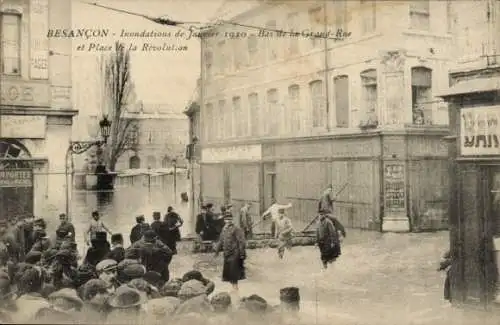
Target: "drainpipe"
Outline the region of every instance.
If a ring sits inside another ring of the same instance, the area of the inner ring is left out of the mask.
[[[328,32],[327,14],[328,6],[328,2],[325,0],[323,4],[324,34],[324,68],[325,90],[325,97],[326,103],[325,101],[326,108],[325,106],[326,114],[326,128],[329,132],[331,128],[330,117],[330,110],[329,77],[328,73],[329,71],[329,65],[328,36],[327,38]]]

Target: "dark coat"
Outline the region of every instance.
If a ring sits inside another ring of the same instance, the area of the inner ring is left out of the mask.
[[[321,256],[321,260],[325,263],[331,262],[341,255],[341,250],[339,238],[337,231],[340,231],[334,225],[331,219],[326,217],[320,217],[319,224],[316,231],[317,243],[320,250]]]
[[[130,235],[130,240],[131,244],[132,244],[140,240],[146,230],[150,229],[150,225],[146,223],[138,223],[140,224],[136,224],[132,229]]]
[[[201,235],[203,241],[204,240],[211,241],[216,240],[218,236],[214,222],[213,215],[208,213],[204,215],[200,213],[197,217],[197,218],[195,230],[197,234]]]
[[[120,246],[112,248],[108,255],[106,257],[107,259],[111,259],[116,261],[118,263],[125,259],[125,251],[124,247]]]
[[[106,258],[110,252],[110,246],[108,242],[103,242],[105,243],[101,243],[98,245],[94,245],[88,249],[84,261],[85,264],[89,264],[95,267],[98,263]]]
[[[175,212],[170,212],[165,216],[164,221],[167,225],[169,232],[169,236],[172,240],[179,241],[181,240],[181,236],[179,228],[177,224],[183,225],[183,221],[179,214]]]
[[[68,222],[64,224],[60,224],[57,229],[56,232],[59,231],[63,231],[71,235],[69,235],[72,241],[75,241],[75,228],[72,223]]]

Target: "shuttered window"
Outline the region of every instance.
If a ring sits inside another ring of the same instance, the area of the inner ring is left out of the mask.
[[[334,78],[335,98],[335,107],[337,127],[341,127],[343,128],[349,126],[349,107],[350,103],[349,100],[350,92],[349,81],[349,77],[345,75]]]

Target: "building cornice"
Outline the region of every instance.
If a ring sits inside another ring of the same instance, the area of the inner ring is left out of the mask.
[[[37,115],[52,116],[61,117],[72,117],[78,115],[78,110],[69,109],[61,110],[56,110],[49,107],[31,107],[9,106],[5,106],[1,105],[0,108],[0,115]]]
[[[213,143],[205,143],[200,146],[203,148],[216,148],[241,145],[264,144],[274,144],[287,143],[301,141],[336,140],[361,138],[387,136],[445,136],[449,134],[449,128],[446,126],[407,126],[403,128],[386,128],[369,130],[360,132],[359,130],[352,130],[352,132],[348,132],[333,134],[331,133],[327,134],[293,137],[256,138],[250,139],[226,140],[228,141]]]

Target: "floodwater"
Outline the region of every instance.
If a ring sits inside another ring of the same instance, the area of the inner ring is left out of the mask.
[[[76,237],[79,248],[82,249],[84,245],[83,235],[90,223],[92,211],[96,210],[100,212],[104,224],[114,233],[121,233],[125,240],[125,245],[128,245],[130,230],[135,224],[135,217],[142,214],[148,222],[152,222],[152,213],[159,210],[162,215],[166,214],[167,208],[172,205],[184,220],[184,225],[181,229],[181,234],[184,236],[193,232],[193,223],[190,219],[190,202],[181,202],[181,192],[189,192],[189,185],[190,181],[185,174],[178,174],[176,180],[176,188],[174,192],[174,181],[172,175],[163,175],[161,182],[136,182],[132,184],[118,184],[113,191],[105,191],[101,192],[93,191],[75,190],[72,195],[71,210],[72,220],[77,232]]]

